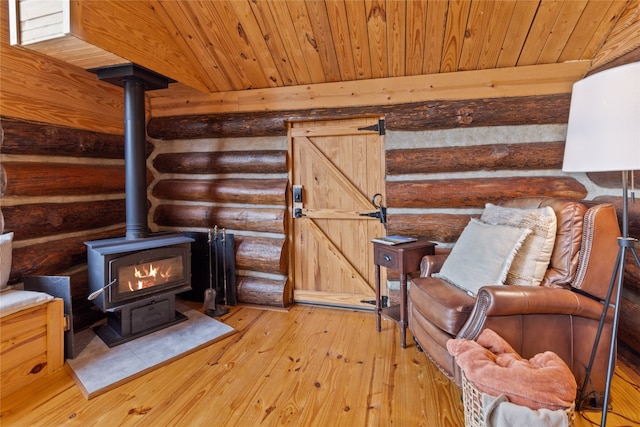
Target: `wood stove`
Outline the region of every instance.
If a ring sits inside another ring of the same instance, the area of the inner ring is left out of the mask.
[[[107,323],[95,328],[95,332],[111,347],[182,321],[187,319],[175,309],[175,294],[191,289],[191,243],[193,239],[180,235],[159,233],[140,239],[117,238],[86,242],[87,248],[90,292],[99,294],[92,300],[100,309],[107,313]]]
[[[162,89],[168,87],[169,79],[134,64],[126,64],[94,70],[99,79],[124,88],[124,117],[126,222],[126,236],[117,238],[86,242],[89,276],[90,299],[107,314],[107,322],[94,330],[108,346],[112,347],[187,319],[175,310],[175,294],[191,289],[191,238],[175,233],[149,233],[147,221],[145,98],[145,90]]]

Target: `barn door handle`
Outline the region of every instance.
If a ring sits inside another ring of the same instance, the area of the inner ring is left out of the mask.
[[[377,193],[372,197],[371,202],[374,207],[379,210],[375,212],[364,213],[360,213],[359,216],[363,216],[375,218],[378,218],[383,225],[386,230],[387,228],[387,217],[386,213],[387,209],[382,203],[382,195],[379,193]]]

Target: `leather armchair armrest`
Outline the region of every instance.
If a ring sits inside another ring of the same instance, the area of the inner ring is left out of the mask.
[[[422,258],[420,265],[420,277],[427,277],[431,276],[431,274],[439,272],[447,257],[448,257],[448,253],[437,253],[434,255],[427,255]]]
[[[602,317],[603,304],[595,300],[570,290],[561,288],[534,287],[522,286],[487,286],[480,289],[478,293],[475,306],[468,320],[459,332],[458,337],[470,339],[475,339],[481,330],[487,318],[496,316],[505,316],[539,314],[555,314],[576,316],[591,319],[598,321]],[[613,311],[609,310],[608,317],[612,316]]]

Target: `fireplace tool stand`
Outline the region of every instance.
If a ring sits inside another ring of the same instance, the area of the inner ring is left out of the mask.
[[[218,230],[217,225],[215,225],[212,233],[211,228],[208,233],[209,268],[209,286],[204,293],[204,301],[203,305],[205,315],[212,317],[219,317],[228,313],[229,309],[216,303],[217,292],[213,285],[213,266],[211,262],[212,256],[212,245],[215,240],[215,272],[216,278],[215,283],[218,284],[218,251],[217,247],[218,235]]]

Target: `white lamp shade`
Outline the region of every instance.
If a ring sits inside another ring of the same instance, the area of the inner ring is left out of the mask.
[[[563,171],[570,172],[619,171],[640,170],[640,61],[602,71],[577,82],[573,86],[563,165]]]

